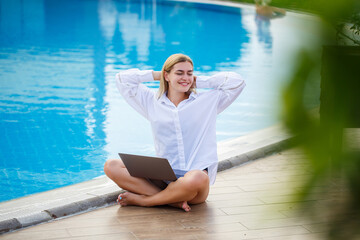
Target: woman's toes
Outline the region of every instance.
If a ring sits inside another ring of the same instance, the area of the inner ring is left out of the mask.
[[[191,209],[191,208],[185,200],[182,204],[182,207],[185,212],[189,212]]]

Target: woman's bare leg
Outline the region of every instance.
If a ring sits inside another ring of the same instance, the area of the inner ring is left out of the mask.
[[[148,206],[152,206],[170,204],[177,204],[187,202],[191,204],[196,204],[201,203],[205,201],[208,195],[209,191],[209,179],[208,175],[204,172],[199,170],[196,170],[187,172],[184,177],[180,178],[176,181],[169,184],[167,188],[153,195],[136,194],[129,192],[124,193],[119,196],[121,198],[119,202],[123,206],[129,205]],[[188,210],[183,207],[186,212]]]
[[[104,167],[104,171],[107,176],[112,180],[121,188],[130,192],[139,194],[144,195],[154,195],[162,190],[145,179],[141,178],[132,177],[129,173],[122,161],[119,159],[115,159],[113,160],[109,160],[105,163]],[[171,206],[184,209],[186,211],[191,210],[187,202],[177,202],[179,203],[169,204]],[[121,199],[121,193],[118,198],[118,203]]]
[[[162,190],[145,179],[141,178],[133,177],[131,176],[123,163],[120,159],[112,159],[114,160],[109,160],[105,163],[104,167],[104,171],[106,175],[120,187],[125,190],[135,193],[148,196],[153,195],[161,191]]]

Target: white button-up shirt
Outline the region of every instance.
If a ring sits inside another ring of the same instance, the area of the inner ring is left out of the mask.
[[[179,103],[177,107],[168,99],[165,92],[158,100],[155,92],[141,83],[146,82],[154,81],[151,69],[143,71],[136,69],[127,70],[119,72],[116,76],[116,80],[117,86],[121,94],[132,107],[143,116],[150,121],[154,139],[156,155],[167,159],[175,172],[179,171],[202,170],[208,167],[208,174],[212,185],[215,181],[218,163],[216,135],[216,116],[232,103],[242,91],[245,86],[245,83],[241,76],[232,72],[223,72],[210,76],[197,76],[196,81],[197,88],[207,88],[211,90],[198,93],[191,93],[189,98]]]

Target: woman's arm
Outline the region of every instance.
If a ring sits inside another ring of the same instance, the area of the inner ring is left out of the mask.
[[[218,109],[218,113],[222,112],[225,108],[229,106],[239,95],[242,91],[246,85],[244,80],[239,74],[232,72],[223,72],[210,76],[196,76],[196,84],[198,88],[209,88],[217,90],[219,93]]]
[[[132,87],[138,86],[140,83],[145,82],[153,81],[154,79],[153,80],[152,70],[129,69],[129,70],[120,71],[120,72],[116,74],[116,79],[117,83],[122,84],[127,88]]]
[[[159,81],[161,77],[161,71],[154,71],[152,72],[153,78],[155,81]]]
[[[116,84],[118,89],[123,97],[128,103],[131,106],[138,112],[146,118],[148,118],[148,111],[149,104],[154,100],[155,93],[146,86],[140,83],[145,82],[154,81],[153,71],[149,70],[129,69],[130,70],[120,71],[116,76]]]

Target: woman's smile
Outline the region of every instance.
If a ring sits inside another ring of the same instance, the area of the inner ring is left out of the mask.
[[[185,87],[189,85],[191,83],[187,82],[179,82],[179,84]]]

